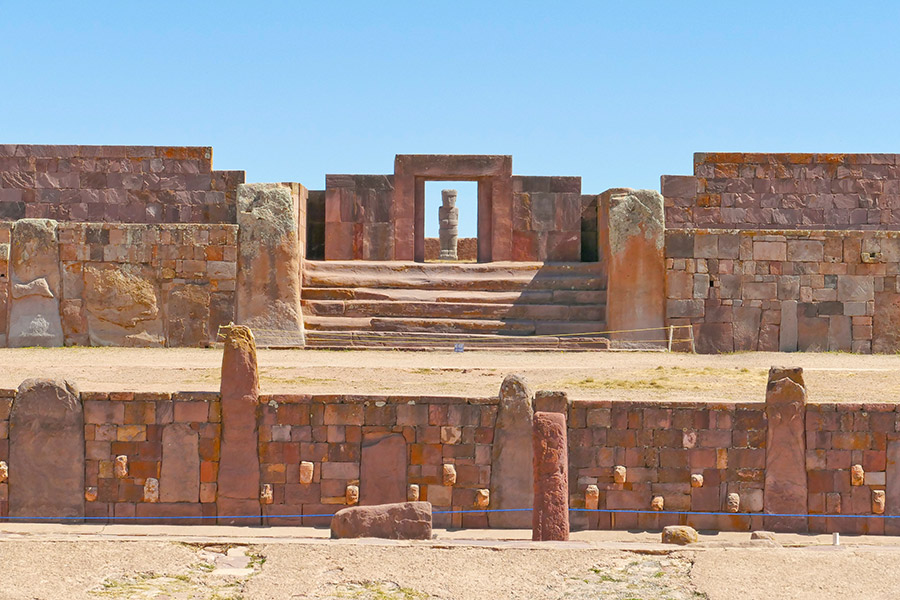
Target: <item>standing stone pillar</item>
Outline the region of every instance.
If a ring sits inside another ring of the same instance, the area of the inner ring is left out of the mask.
[[[442,191],[442,204],[439,208],[439,214],[440,224],[439,228],[440,256],[440,260],[458,260],[457,248],[458,240],[458,208],[455,206],[457,198],[457,190],[446,189]]]
[[[807,395],[801,368],[787,368],[771,367],[766,392],[767,438],[764,501],[764,512],[768,514],[806,514],[808,510],[808,494],[806,464],[805,423]],[[807,532],[808,521],[806,517],[768,517],[764,519],[765,529],[788,532]]]
[[[84,417],[79,393],[73,384],[66,381],[43,379],[28,379],[19,386],[10,412],[9,433],[9,517],[33,517],[70,522],[84,517],[85,467]]]
[[[61,280],[57,231],[57,222],[49,219],[21,219],[14,224],[11,234],[9,269],[11,284],[8,343],[9,347],[23,347],[34,346],[47,347],[62,346],[64,341],[60,312],[60,299]]]
[[[614,331],[654,328],[648,331],[613,334],[611,338],[622,341],[665,340],[665,258],[664,254],[665,234],[664,199],[657,191],[649,190],[614,189],[603,193],[600,198],[600,210],[605,211],[598,221],[608,223],[608,232],[600,232],[598,243],[605,253],[608,266],[607,299],[607,329]]]
[[[532,523],[531,515],[527,509],[532,509],[533,497],[533,447],[532,443],[533,413],[533,396],[525,380],[520,375],[507,375],[500,388],[499,408],[492,450],[491,484],[490,493],[492,508],[501,510],[524,509],[507,512],[488,512],[488,523],[491,528],[513,528],[528,529]]]
[[[532,516],[532,541],[567,541],[569,537],[567,433],[565,414],[552,412],[535,412],[533,419],[533,452],[534,506]]]
[[[261,346],[304,346],[305,339],[300,300],[300,285],[302,249],[299,237],[298,210],[291,188],[281,184],[243,184],[238,186],[239,249],[236,300],[236,322],[254,329]],[[308,190],[296,183],[299,193],[296,202],[305,202]]]
[[[225,340],[222,367],[221,384],[222,437],[217,486],[217,511],[219,524],[260,524],[260,473],[257,412],[259,393],[256,348],[253,334],[249,328],[241,326],[233,326],[228,332]],[[252,515],[252,519],[235,519],[222,517]]]

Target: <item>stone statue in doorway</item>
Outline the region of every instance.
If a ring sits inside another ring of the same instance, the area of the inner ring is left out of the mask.
[[[446,189],[442,191],[442,204],[439,208],[439,217],[440,223],[439,227],[440,257],[441,260],[457,260],[458,222],[458,209],[455,205],[457,197],[457,190]]]

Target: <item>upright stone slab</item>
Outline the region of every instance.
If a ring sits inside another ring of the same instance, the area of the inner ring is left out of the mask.
[[[606,242],[605,250],[608,260],[607,328],[614,331],[629,330],[646,330],[612,335],[621,341],[662,340],[665,323],[665,225],[663,196],[652,190],[612,190],[602,194],[600,204],[608,224],[608,233],[599,242]]]
[[[28,379],[19,386],[11,409],[9,427],[9,517],[37,517],[43,521],[80,519],[84,517],[85,449],[83,412],[79,394],[74,385],[66,381],[43,379]]]
[[[160,501],[165,503],[178,502],[188,502],[195,503],[199,501],[200,470],[199,445],[199,435],[187,423],[173,423],[165,426],[162,436],[162,459],[159,483],[159,493]]]
[[[298,209],[291,188],[281,184],[243,184],[238,186],[238,198],[239,250],[236,297],[236,322],[255,329],[260,346],[304,346],[305,340],[300,301],[300,268],[303,252],[299,238]],[[299,192],[297,200],[305,203],[307,190],[296,183]]]
[[[492,509],[506,510],[532,508],[533,492],[533,449],[532,444],[533,396],[524,378],[518,375],[508,375],[501,384],[499,408],[492,449],[491,484],[490,492]],[[490,528],[530,528],[532,523],[531,514],[526,509],[508,512],[492,512],[487,515]]]
[[[807,396],[801,368],[786,368],[771,367],[766,394],[767,435],[764,501],[764,513],[769,514],[807,514],[808,493],[806,468],[805,421]],[[804,517],[786,517],[766,516],[764,522],[766,529],[785,532],[807,532],[808,520]]]
[[[57,222],[49,219],[23,219],[15,222],[12,229],[9,268],[11,288],[8,343],[9,347],[23,347],[34,346],[47,347],[62,346],[64,341],[60,312],[60,286],[59,248],[57,236]]]
[[[219,524],[260,524],[260,518],[238,519],[226,517],[260,515],[260,465],[259,461],[257,412],[259,393],[256,348],[253,334],[248,327],[234,326],[227,331],[224,346],[221,382],[222,437],[217,486],[217,511]]]
[[[887,444],[886,460],[885,489],[886,494],[885,503],[885,515],[900,515],[900,439],[890,439]],[[885,519],[885,535],[900,535],[900,518]]]
[[[532,541],[567,541],[569,537],[568,494],[568,466],[566,418],[564,414],[555,412],[535,412],[533,422],[533,452],[534,506],[532,516]]]
[[[364,439],[362,444],[360,474],[360,505],[376,505],[403,502],[407,500],[407,448],[405,438],[400,434],[392,434],[385,437]]]

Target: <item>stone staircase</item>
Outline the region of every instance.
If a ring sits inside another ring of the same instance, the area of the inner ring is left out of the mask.
[[[604,349],[608,344],[606,338],[595,334],[605,329],[606,278],[601,263],[540,263],[502,262],[481,264],[341,261],[304,261],[302,300],[308,347],[360,347],[445,348],[461,342],[467,347]]]

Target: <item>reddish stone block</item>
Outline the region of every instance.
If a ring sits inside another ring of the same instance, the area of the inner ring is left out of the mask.
[[[768,431],[765,470],[765,496],[764,505],[766,513],[797,514],[806,511],[808,488],[805,464],[805,431],[804,420],[806,405],[806,391],[802,384],[802,369],[778,370],[774,368],[770,371],[766,399],[766,408],[768,420]],[[766,527],[776,530],[795,531],[805,531],[807,526],[806,519],[787,517],[766,517]]]

